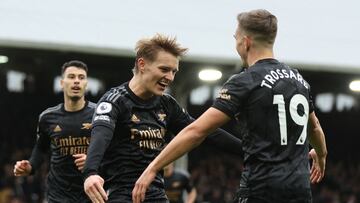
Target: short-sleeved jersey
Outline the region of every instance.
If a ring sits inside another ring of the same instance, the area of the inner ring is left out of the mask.
[[[181,171],[176,171],[176,170],[168,177],[164,177],[166,194],[170,202],[171,203],[184,203],[183,199],[184,191],[187,191],[187,193],[190,193],[194,186],[193,185],[191,181],[190,182],[189,174],[186,173]]]
[[[93,138],[103,137],[102,133],[96,134],[98,125],[112,130],[112,137],[106,138],[94,146],[95,143],[90,145],[89,154],[85,168],[84,175],[101,172],[99,173],[105,180],[105,188],[110,192],[114,190],[127,192],[131,201],[131,192],[136,181],[148,165],[160,152],[163,148],[169,134],[176,134],[193,120],[190,116],[170,95],[155,96],[148,100],[143,100],[135,95],[129,87],[127,82],[120,86],[113,88],[104,95],[99,101],[93,119]],[[147,193],[147,198],[153,196],[162,196],[166,198],[163,188],[163,178],[159,172],[150,187],[161,188],[161,190],[156,190],[160,194],[153,195]],[[100,149],[106,149],[103,153]],[[98,171],[99,165],[101,169]]]
[[[74,163],[75,158],[71,155],[83,153],[86,154],[90,140],[91,132],[91,126],[92,118],[96,104],[87,101],[84,108],[75,112],[67,112],[64,108],[64,104],[60,104],[54,107],[49,108],[40,114],[37,133],[37,141],[30,159],[33,169],[37,169],[41,164],[42,156],[46,153],[50,151],[50,170],[48,176],[48,198],[49,202],[79,202],[80,195],[83,194],[83,181],[81,172],[79,171]]]
[[[214,103],[213,107],[238,120],[243,132],[244,168],[241,179],[239,192],[241,197],[260,197],[271,202],[282,202],[288,199],[299,197],[307,199],[311,198],[308,156],[307,126],[309,114],[314,109],[310,94],[310,86],[296,70],[274,59],[265,59],[259,61],[243,72],[233,76],[223,86],[218,97]]]

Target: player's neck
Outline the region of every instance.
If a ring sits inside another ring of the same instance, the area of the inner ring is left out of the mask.
[[[135,76],[130,80],[129,85],[129,87],[134,94],[140,98],[144,100],[150,99],[153,95],[154,96],[153,94],[148,92],[144,87],[144,86],[141,82],[141,78],[136,76]]]
[[[73,112],[78,111],[84,108],[86,102],[84,97],[81,98],[77,100],[73,100],[69,98],[64,98],[64,109],[69,112]]]
[[[270,49],[254,49],[248,54],[248,58],[247,60],[250,68],[253,65],[258,61],[263,59],[274,58],[274,55],[272,50]]]

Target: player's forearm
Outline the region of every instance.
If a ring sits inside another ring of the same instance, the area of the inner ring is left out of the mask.
[[[311,116],[310,125],[310,132],[309,140],[310,144],[315,150],[318,156],[321,157],[327,156],[327,149],[326,145],[325,136],[320,124],[314,113],[313,113],[309,116]]]
[[[184,129],[177,135],[175,137],[165,148],[156,158],[150,165],[151,168],[156,171],[159,171],[167,165],[174,161],[192,149],[197,146],[205,139],[206,135],[206,134],[199,131],[198,131],[196,126],[195,127],[194,122]]]
[[[30,174],[34,174],[36,170],[37,169],[38,169],[43,161],[43,153],[42,155],[41,150],[39,150],[37,146],[35,146],[32,152],[32,154],[30,158],[29,159],[30,164],[32,169],[31,170]]]
[[[50,137],[45,133],[42,131],[39,123],[37,135],[38,138],[34,147],[32,151],[31,158],[30,156],[29,161],[32,167],[32,170],[30,174],[34,174],[37,169],[40,168],[41,164],[43,163],[44,155],[45,155],[49,152],[50,146]]]
[[[156,170],[156,172],[160,170],[171,162],[175,160],[201,143],[206,137],[208,135],[214,132],[218,128],[229,120],[229,119],[225,114],[214,108],[210,108],[195,121],[188,126],[184,129],[176,136],[150,165],[151,168]]]
[[[40,168],[40,167],[43,162],[44,156],[48,151],[46,147],[43,146],[48,146],[49,148],[49,144],[43,144],[42,138],[39,138],[39,139],[35,145],[32,151],[31,158],[30,156],[29,161],[31,165],[32,169],[30,173],[30,174],[34,174],[37,169]]]
[[[91,175],[97,174],[98,173],[98,169],[105,152],[113,136],[113,130],[108,127],[107,127],[100,125],[99,126],[95,126],[92,130],[91,137],[91,141],[88,150],[86,161],[84,166],[83,173],[84,178],[86,178]]]
[[[323,134],[321,127],[320,129],[316,129],[312,130],[311,134],[309,138],[310,143],[311,145],[315,150],[319,157],[322,157],[327,155],[327,151],[325,139],[324,132]]]

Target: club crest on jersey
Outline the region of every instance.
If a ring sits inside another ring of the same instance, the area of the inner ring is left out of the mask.
[[[91,123],[82,123],[82,126],[84,126],[80,129],[87,129],[87,130],[91,129],[92,125]]]
[[[102,114],[109,113],[112,109],[112,105],[110,103],[106,102],[101,102],[98,106],[96,110],[97,115],[98,114]]]
[[[159,121],[163,122],[165,120],[166,116],[166,114],[162,113],[158,113],[157,116],[158,114]]]
[[[61,132],[62,130],[60,126],[58,125],[57,124],[53,131],[54,132]]]

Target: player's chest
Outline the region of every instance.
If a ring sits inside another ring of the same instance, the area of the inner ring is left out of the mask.
[[[51,139],[62,137],[87,137],[91,135],[91,116],[82,116],[84,117],[79,116],[63,115],[58,117],[58,119],[52,119],[48,124],[48,126],[47,131]]]
[[[149,129],[147,128],[156,129],[166,129],[168,124],[167,118],[168,116],[163,108],[150,109],[152,110],[145,109],[133,108],[128,111],[128,113],[124,121],[124,124],[130,129]]]

